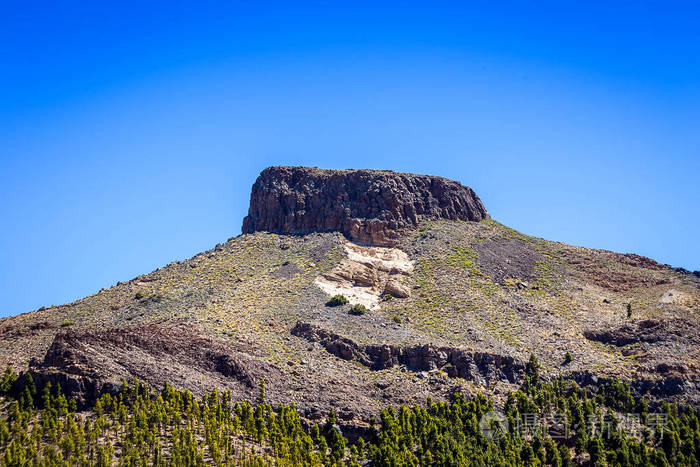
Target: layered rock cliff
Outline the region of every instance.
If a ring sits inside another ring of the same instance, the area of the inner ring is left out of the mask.
[[[307,234],[313,232],[339,231],[354,242],[377,245],[391,245],[401,230],[415,228],[421,220],[442,219],[476,221],[490,218],[481,201],[472,189],[457,182],[440,177],[375,170],[330,170],[302,167],[269,167],[261,172],[252,189],[248,216],[244,217],[242,233],[265,231],[283,234]]]

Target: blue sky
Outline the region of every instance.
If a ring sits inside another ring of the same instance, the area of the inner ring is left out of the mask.
[[[639,253],[676,266],[700,270],[700,8],[691,3],[607,2],[507,2],[480,4],[435,2],[259,3],[257,7],[235,2],[126,2],[28,2],[5,3],[0,21],[0,211],[4,227],[0,232],[0,317],[71,301],[176,260],[185,259],[239,233],[254,178],[267,165],[305,165],[332,168],[379,168],[447,176],[475,188],[495,220],[532,235],[583,246]]]

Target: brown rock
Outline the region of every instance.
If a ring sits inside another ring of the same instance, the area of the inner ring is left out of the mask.
[[[410,296],[410,287],[406,284],[404,280],[404,276],[399,274],[393,274],[395,275],[390,275],[383,292],[388,293],[395,297],[400,298],[406,298]]]
[[[472,189],[457,182],[440,177],[375,170],[330,170],[302,167],[269,167],[261,172],[252,189],[248,216],[243,219],[242,233],[265,231],[283,234],[307,234],[313,232],[339,231],[355,242],[378,245],[391,245],[401,229],[415,228],[421,220],[441,219],[477,221],[490,218],[481,201]]]

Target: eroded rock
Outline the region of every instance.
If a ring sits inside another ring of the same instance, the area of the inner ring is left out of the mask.
[[[459,377],[486,386],[498,381],[513,383],[521,383],[525,368],[525,363],[513,357],[483,352],[478,352],[452,347],[439,347],[428,345],[405,346],[382,344],[359,344],[348,338],[311,324],[298,322],[292,330],[292,334],[320,344],[330,353],[344,360],[355,360],[373,370],[380,370],[403,364],[408,370],[417,372],[442,370],[451,378]]]
[[[57,334],[42,361],[34,360],[30,363],[30,369],[39,382],[51,381],[54,385],[59,383],[68,396],[91,401],[101,392],[118,389],[122,377],[130,381],[134,375],[156,387],[168,381],[179,387],[186,387],[204,392],[215,387],[229,387],[241,397],[252,396],[257,390],[259,381],[264,378],[284,388],[283,377],[278,369],[258,358],[253,347],[245,343],[235,345],[225,344],[199,334],[192,326],[149,324],[145,325],[90,332],[69,332]]]
[[[249,211],[243,222],[242,233],[265,231],[282,234],[307,234],[313,232],[339,231],[354,242],[386,246],[392,245],[402,229],[416,228],[421,220],[441,219],[479,221],[490,217],[479,198],[472,189],[457,182],[440,177],[373,170],[327,170],[303,167],[269,167],[261,172],[252,189]]]
[[[622,324],[614,328],[585,330],[582,334],[588,339],[619,347],[637,343],[653,343],[669,341],[684,342],[694,345],[700,344],[700,338],[697,333],[697,323],[679,318],[666,320],[654,319],[636,320]]]
[[[410,284],[414,265],[405,252],[396,248],[360,246],[346,241],[345,248],[346,257],[332,270],[320,276],[315,280],[315,284],[330,296],[343,295],[353,304],[359,303],[370,309],[378,309],[381,298],[384,294],[390,294],[395,297],[402,298],[410,296],[411,289]]]

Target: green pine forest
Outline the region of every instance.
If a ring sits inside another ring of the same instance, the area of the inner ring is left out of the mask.
[[[652,409],[646,399],[634,399],[627,384],[616,380],[592,394],[565,380],[542,381],[537,360],[531,356],[524,382],[516,392],[508,394],[503,410],[508,424],[493,421],[487,437],[478,421],[494,409],[493,402],[480,394],[472,399],[457,393],[450,402],[427,400],[425,405],[410,407],[387,407],[369,425],[364,435],[350,441],[343,435],[333,412],[328,413],[323,424],[305,423],[294,405],[270,405],[265,398],[265,381],[261,381],[257,402],[233,401],[230,393],[214,391],[200,398],[167,384],[158,392],[137,381],[123,382],[118,394],[102,394],[89,409],[78,410],[78,401],[66,399],[59,386],[36,387],[30,372],[20,378],[8,368],[0,381],[0,466],[116,465],[133,466],[212,465],[261,466],[265,465],[384,466],[451,465],[506,466],[572,465],[615,466],[649,465],[700,466],[700,408],[655,402]],[[564,413],[572,428],[565,434],[540,429],[522,433],[523,414],[545,414]],[[617,418],[625,413],[638,413],[642,422],[639,430],[627,429]],[[585,420],[607,420],[606,429],[591,433]],[[648,416],[663,414],[666,424],[650,428],[645,424]]]

